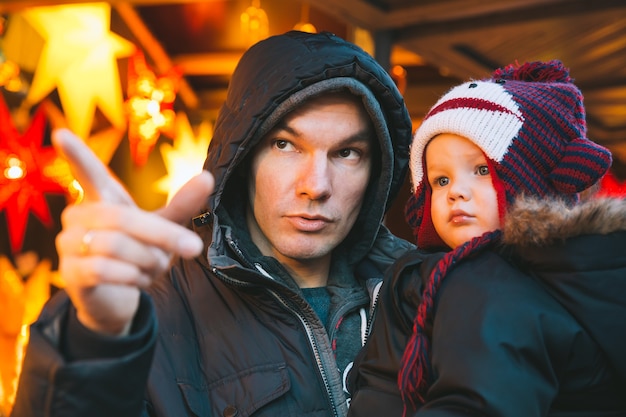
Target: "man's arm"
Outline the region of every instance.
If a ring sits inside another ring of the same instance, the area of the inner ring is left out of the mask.
[[[16,401],[13,408],[12,417],[54,416],[129,417],[148,416],[143,409],[145,385],[148,377],[157,335],[155,316],[150,298],[142,293],[138,309],[129,335],[123,337],[109,336],[93,333],[78,322],[74,309],[66,293],[60,291],[48,303],[37,321],[30,327],[30,340],[21,374]]]
[[[53,143],[69,163],[75,176],[85,191],[84,202],[66,208],[62,215],[62,230],[56,239],[60,273],[66,283],[65,291],[51,301],[32,328],[13,416],[81,416],[114,415],[118,417],[139,415],[156,336],[156,321],[151,301],[140,291],[168,270],[171,256],[190,258],[201,253],[203,242],[195,233],[179,224],[187,221],[201,209],[213,188],[213,177],[207,172],[197,175],[181,189],[167,206],[157,212],[147,212],[137,207],[124,188],[81,140],[65,129],[53,132]]]
[[[96,332],[112,335],[120,335],[127,332],[139,304],[139,289],[150,285],[155,278],[165,273],[169,266],[171,256],[194,257],[201,252],[203,244],[198,235],[177,223],[186,221],[199,211],[213,187],[213,177],[205,171],[187,183],[164,209],[157,213],[148,212],[138,208],[123,187],[85,144],[67,130],[60,130],[53,133],[53,143],[69,162],[75,177],[84,189],[84,201],[76,205],[68,206],[62,214],[62,230],[57,237],[57,251],[59,255],[59,270],[66,283],[66,290],[77,311],[77,317],[83,325]]]

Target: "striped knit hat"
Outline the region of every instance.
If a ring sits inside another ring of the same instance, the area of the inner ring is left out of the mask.
[[[426,146],[433,137],[441,133],[452,133],[468,138],[483,150],[488,160],[498,197],[501,218],[517,194],[523,193],[540,196],[558,196],[572,202],[577,201],[577,193],[598,182],[609,168],[612,160],[609,151],[586,138],[586,124],[582,93],[572,82],[568,71],[559,60],[547,62],[532,62],[517,66],[512,65],[496,70],[490,79],[467,82],[450,90],[430,110],[415,134],[410,153],[410,164],[413,191],[406,207],[407,221],[412,228],[419,247],[441,247],[445,246],[434,230],[430,214],[430,190],[425,177],[423,157]]]
[[[406,216],[416,238],[418,247],[427,249],[448,248],[435,231],[430,214],[430,187],[426,178],[424,159],[425,148],[431,139],[440,133],[453,133],[467,138],[480,147],[485,154],[498,199],[499,212],[501,219],[517,195],[553,196],[575,204],[578,200],[578,193],[597,183],[609,169],[612,159],[609,151],[586,138],[586,124],[582,93],[572,82],[568,70],[557,60],[548,62],[531,62],[520,66],[512,65],[496,70],[489,79],[467,82],[450,90],[431,109],[416,132],[411,148],[410,161],[413,191],[406,207]],[[446,253],[433,270],[424,291],[414,322],[413,333],[407,344],[398,376],[398,382],[405,404],[414,406],[422,402],[431,382],[430,355],[430,342],[434,305],[433,301],[442,281],[450,270],[462,260],[500,242],[502,231],[496,230],[475,238]]]

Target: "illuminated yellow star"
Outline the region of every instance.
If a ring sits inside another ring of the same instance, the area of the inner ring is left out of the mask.
[[[96,131],[89,136],[84,141],[105,165],[109,165],[112,158],[123,138],[126,130],[113,127],[109,127],[102,130]],[[75,180],[70,170],[69,165],[65,159],[59,156],[54,161],[46,170],[46,175],[53,179],[67,189],[71,200],[75,202],[81,202],[83,195],[83,190],[79,183]],[[61,110],[51,101],[46,99],[41,103],[52,129],[69,128],[67,121]]]
[[[15,256],[17,269],[6,256],[0,254],[0,304],[3,308],[0,323],[0,382],[0,400],[0,415],[9,415],[11,410],[17,386],[17,382],[21,369],[21,364],[29,336],[29,325],[35,321],[51,294],[51,284],[61,289],[65,284],[59,277],[58,271],[51,271],[51,261],[47,259],[39,260],[38,255],[33,252],[26,252]]]
[[[123,127],[125,123],[122,92],[119,77],[117,59],[130,56],[135,48],[134,44],[109,31],[111,6],[106,3],[67,5],[32,8],[23,12],[23,17],[45,40],[27,99],[29,103],[36,103],[42,100],[57,87],[58,92],[69,126],[81,138],[89,135],[96,107],[100,110],[115,127]]]
[[[175,126],[176,135],[174,141],[173,146],[167,143],[163,143],[160,147],[160,151],[168,174],[154,183],[154,187],[158,191],[168,195],[168,201],[188,180],[202,171],[209,144],[213,134],[212,127],[207,121],[200,124],[197,137],[195,136],[188,119],[185,113],[179,112],[176,117]]]

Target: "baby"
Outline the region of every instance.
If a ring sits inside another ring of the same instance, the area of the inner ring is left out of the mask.
[[[626,416],[626,244],[626,200],[615,198],[580,197],[581,193],[597,184],[609,169],[612,161],[610,152],[587,138],[583,97],[561,62],[556,61],[510,65],[495,71],[489,79],[467,82],[450,90],[431,109],[416,132],[411,149],[411,170],[413,191],[406,207],[407,222],[412,226],[418,247],[396,262],[380,290],[379,305],[367,344],[355,362],[349,384],[353,394],[350,410],[351,417],[404,415],[425,416]]]

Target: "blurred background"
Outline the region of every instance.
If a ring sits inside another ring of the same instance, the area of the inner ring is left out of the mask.
[[[78,134],[126,186],[140,207],[151,210],[162,206],[183,182],[201,169],[216,115],[223,101],[231,73],[245,49],[260,39],[293,29],[332,32],[365,48],[391,73],[407,103],[415,128],[433,103],[452,86],[469,78],[484,78],[495,68],[517,61],[562,59],[585,96],[589,137],[612,150],[615,162],[603,185],[603,193],[626,196],[626,1],[617,0],[318,0],[311,2],[292,0],[138,0],[91,3],[45,0],[0,0],[0,417],[10,410],[28,327],[52,293],[64,285],[57,273],[57,256],[53,241],[60,228],[60,214],[64,207],[81,199],[81,190],[63,161],[50,146],[50,130],[66,126]],[[403,207],[409,193],[408,181],[385,221],[393,232],[412,241],[412,236],[404,222]]]

